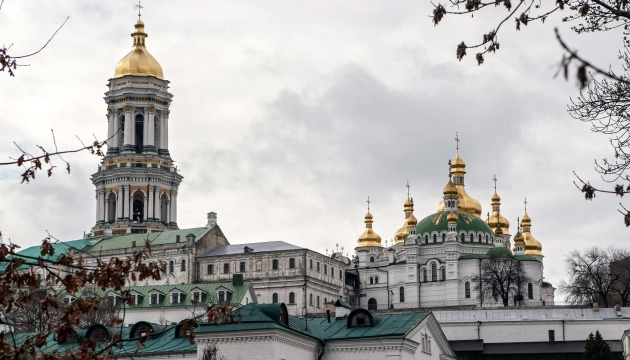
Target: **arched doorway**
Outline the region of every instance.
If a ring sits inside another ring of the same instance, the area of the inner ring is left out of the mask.
[[[144,194],[140,191],[136,191],[133,196],[133,200],[132,211],[133,221],[137,223],[140,223],[144,221],[144,198],[145,200]]]
[[[368,301],[368,310],[377,310],[377,303],[376,299],[372,298],[371,297]]]

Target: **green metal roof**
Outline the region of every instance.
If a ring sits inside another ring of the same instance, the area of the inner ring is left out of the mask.
[[[80,239],[78,240],[74,240],[63,242],[56,242],[51,244],[54,250],[54,254],[42,256],[41,253],[42,248],[41,245],[33,246],[29,247],[17,252],[15,256],[24,256],[27,261],[32,262],[37,262],[31,258],[40,258],[45,260],[56,261],[60,255],[67,254],[69,249],[73,249],[75,252],[82,251],[92,243],[87,239]],[[0,264],[0,270],[6,268],[7,262]],[[26,264],[19,269],[27,269]]]
[[[337,318],[331,317],[330,324],[326,318],[315,318],[307,319],[309,331],[318,338],[326,340],[356,339],[361,338],[375,337],[382,338],[402,338],[412,329],[428,316],[431,312],[408,312],[404,313],[382,314],[372,314],[375,324],[371,327],[357,327],[347,328],[347,317]]]
[[[513,255],[509,249],[503,246],[498,246],[491,249],[487,252],[487,257],[510,257]]]
[[[458,217],[456,225],[457,232],[459,233],[463,231],[467,232],[480,232],[487,233],[490,235],[494,235],[494,233],[490,227],[480,218],[472,214],[465,212],[456,212]],[[419,237],[423,237],[425,233],[448,231],[447,211],[442,211],[428,216],[418,222],[416,230]]]
[[[102,238],[97,242],[85,250],[90,252],[103,251],[126,248],[132,248],[134,241],[137,248],[143,248],[147,239],[151,245],[159,245],[175,243],[178,235],[180,238],[180,242],[185,243],[187,235],[192,234],[198,239],[207,233],[210,229],[203,227],[196,228],[175,230],[169,230],[161,232],[156,232],[140,234],[129,234],[117,235],[107,239]]]

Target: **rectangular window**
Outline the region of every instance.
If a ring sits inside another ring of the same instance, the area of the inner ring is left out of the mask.
[[[223,269],[223,273],[227,274],[228,272],[229,274],[229,263],[224,263]]]
[[[224,302],[225,300],[225,292],[223,291],[219,291],[218,294],[218,301],[220,302]]]
[[[213,264],[208,264],[207,267],[207,273],[208,275],[212,275],[213,273]]]
[[[198,292],[193,292],[193,300],[196,304],[197,303],[201,301],[201,293],[197,291]]]
[[[313,267],[313,263],[312,259],[309,259],[309,269],[311,269],[312,271]]]
[[[240,272],[243,273],[245,272],[245,262],[240,262],[239,267]]]
[[[320,262],[317,262],[316,267],[317,272],[321,271],[320,270]]]
[[[290,258],[289,261],[289,268],[291,269],[295,268],[295,260],[294,258]]]
[[[331,266],[331,275],[334,279],[334,267]]]
[[[158,294],[151,294],[150,301],[151,304],[157,304],[158,302]]]
[[[174,304],[180,303],[179,302],[179,293],[175,292],[173,293],[172,294],[172,301],[170,301]]]
[[[324,264],[324,273],[326,276],[327,272],[327,266],[328,265]]]
[[[343,280],[342,271],[340,268],[339,273],[339,279]]]
[[[134,294],[132,296],[132,303],[133,305],[137,305],[138,303],[138,298],[137,300],[138,296]]]
[[[273,259],[272,262],[272,270],[278,270],[278,261],[277,259]]]

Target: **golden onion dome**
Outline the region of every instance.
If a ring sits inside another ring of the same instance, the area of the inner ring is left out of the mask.
[[[373,221],[373,217],[369,211],[365,216],[365,220],[366,228],[365,230],[358,239],[358,247],[383,247],[381,243],[381,237],[373,231],[372,226]]]
[[[531,219],[526,212],[522,219],[523,236],[525,245],[525,255],[534,255],[543,256],[542,251],[542,245],[539,241],[535,239],[531,233]]]
[[[397,230],[394,236],[396,243],[403,243],[409,233],[407,228],[411,226],[416,226],[417,220],[413,214],[414,206],[413,202],[408,193],[408,198],[404,204],[404,210],[406,218],[401,228]]]
[[[416,217],[412,214],[407,219],[407,225],[411,227],[412,227],[416,226],[418,221],[417,221]]]
[[[163,73],[162,68],[158,62],[147,50],[145,44],[146,37],[148,36],[144,31],[144,24],[139,18],[135,25],[135,32],[131,34],[134,40],[132,50],[124,57],[120,60],[116,66],[114,78],[118,78],[129,75],[134,76],[141,76],[145,77],[152,76],[163,80]]]
[[[446,186],[444,187],[443,191],[443,195],[445,196],[449,196],[458,195],[458,191],[454,184],[453,184],[451,179],[449,176],[449,180]]]
[[[491,199],[492,210],[492,214],[486,222],[491,228],[495,228],[500,225],[503,234],[507,236],[511,236],[509,230],[510,222],[506,218],[501,215],[500,210],[500,197],[497,192],[495,187],[495,192]]]
[[[519,231],[518,230],[514,237],[514,241],[513,252],[516,252],[516,245],[520,244],[525,245],[525,241],[523,236],[521,232]]]
[[[454,224],[456,223],[458,218],[457,214],[453,211],[451,210],[447,216],[447,220],[449,224]]]
[[[455,159],[452,163],[452,173],[453,177],[461,178],[460,181],[456,180],[454,185],[458,192],[458,210],[461,212],[467,212],[475,215],[479,217],[481,216],[482,210],[481,204],[475,199],[469,196],[466,191],[464,184],[465,164],[457,152]],[[438,212],[444,211],[445,205],[443,200],[438,206]]]

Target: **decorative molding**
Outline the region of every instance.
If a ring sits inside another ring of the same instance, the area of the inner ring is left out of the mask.
[[[155,113],[155,106],[151,105],[149,108],[149,113]]]
[[[126,104],[123,108],[123,112],[128,113],[126,112],[131,112],[132,108],[132,106],[128,104]]]
[[[107,115],[110,116],[111,116],[113,112],[111,108],[108,108],[107,111]]]

